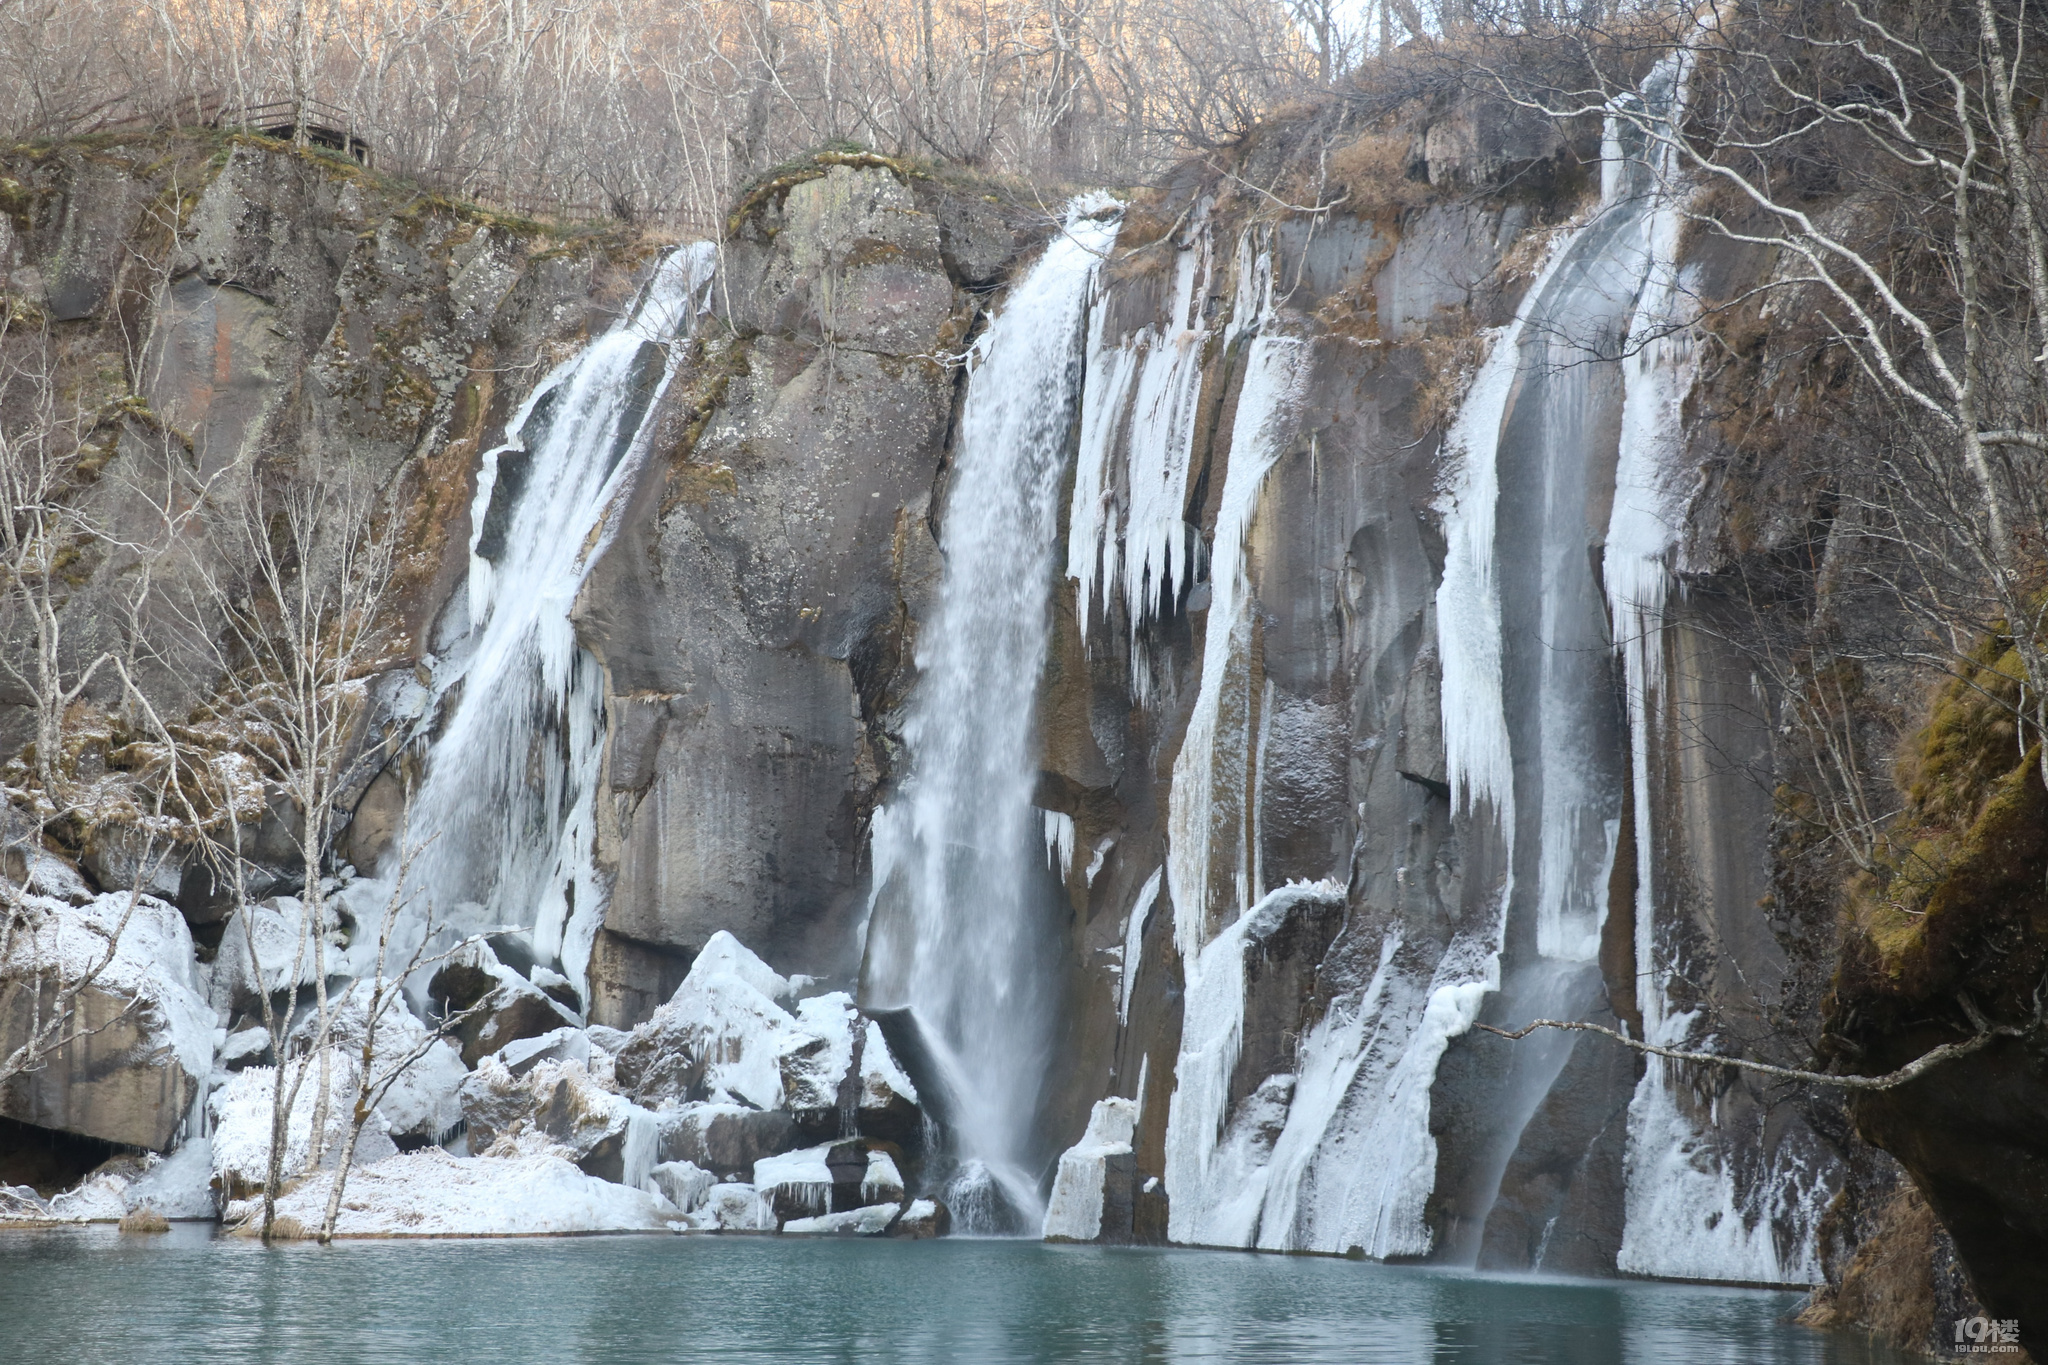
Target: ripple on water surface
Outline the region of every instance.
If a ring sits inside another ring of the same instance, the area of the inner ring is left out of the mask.
[[[1796,1295],[1660,1284],[1491,1278],[1329,1259],[1150,1249],[1113,1250],[998,1241],[882,1242],[721,1237],[639,1237],[292,1245],[271,1250],[187,1224],[165,1237],[124,1236],[103,1228],[0,1234],[0,1358],[44,1365],[181,1365],[185,1362],[702,1361],[1053,1362],[1451,1362],[1468,1365],[1892,1365],[1907,1358],[1782,1323]]]

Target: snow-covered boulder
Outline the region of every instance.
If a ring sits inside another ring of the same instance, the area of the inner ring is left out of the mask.
[[[0,1114],[26,1123],[159,1151],[170,1146],[198,1088],[211,1071],[217,1019],[194,985],[192,940],[183,915],[160,899],[124,894],[101,895],[80,906],[52,897],[26,895],[27,931],[14,935],[0,964],[0,1056],[25,1042],[34,1021],[47,1021],[60,993],[92,976],[76,993],[66,1042],[41,1067],[18,1074],[0,1087]]]
[[[224,1200],[240,1200],[260,1194],[268,1172],[277,1068],[254,1066],[232,1074],[207,1100],[212,1127],[210,1154],[213,1186]],[[285,1078],[287,1090],[305,1067],[288,1116],[281,1174],[287,1183],[307,1173],[312,1166],[320,1070],[317,1057],[290,1061]],[[338,1161],[348,1136],[359,1073],[358,1057],[339,1049],[328,1050],[329,1102],[319,1145],[322,1167]],[[372,1113],[359,1140],[354,1159],[360,1164],[378,1160],[396,1151],[381,1117]]]
[[[508,1236],[661,1230],[677,1211],[658,1195],[589,1176],[557,1155],[457,1158],[438,1148],[430,1147],[353,1169],[344,1188],[335,1234],[344,1237],[445,1236]],[[334,1174],[324,1171],[280,1200],[278,1212],[310,1233],[320,1227]]]
[[[1106,1220],[1125,1240],[1129,1237],[1134,1163],[1132,1145],[1137,1116],[1137,1103],[1127,1098],[1111,1097],[1095,1103],[1083,1139],[1061,1156],[1042,1232],[1047,1241],[1094,1242],[1102,1237]]]
[[[783,1224],[781,1230],[784,1234],[807,1235],[878,1236],[885,1234],[903,1211],[899,1203],[889,1202],[818,1216],[791,1220]]]
[[[795,1149],[802,1141],[791,1115],[779,1110],[763,1111],[728,1103],[692,1103],[659,1112],[658,1156],[664,1161],[689,1161],[733,1182],[746,1179],[759,1159]]]
[[[659,1156],[659,1124],[656,1116],[600,1084],[579,1062],[539,1061],[524,1075],[515,1075],[495,1057],[489,1057],[463,1082],[460,1093],[472,1149],[488,1155],[505,1155],[527,1133],[545,1137],[584,1172],[612,1181],[641,1184]]]
[[[860,1197],[863,1205],[887,1203],[900,1204],[906,1195],[905,1185],[895,1161],[888,1151],[877,1148],[866,1152],[866,1171],[861,1184]]]
[[[218,1200],[212,1184],[212,1139],[200,1138],[187,1141],[166,1157],[148,1156],[142,1159],[140,1171],[128,1186],[124,1196],[128,1212],[150,1211],[168,1220],[210,1220],[218,1216]]]
[[[753,1184],[765,1206],[772,1210],[777,1222],[821,1215],[830,1211],[835,1178],[828,1161],[834,1150],[831,1144],[764,1158],[755,1164]]]
[[[904,1208],[901,1215],[888,1230],[890,1236],[914,1240],[944,1236],[950,1231],[951,1221],[949,1212],[944,1205],[929,1199],[916,1199]]]
[[[76,1186],[43,1201],[29,1187],[0,1187],[0,1222],[118,1222],[129,1214],[147,1211],[165,1219],[213,1220],[218,1206],[210,1183],[210,1142],[203,1138],[182,1145],[167,1157],[149,1151],[139,1155],[114,1157],[86,1175]]]
[[[815,1097],[813,1077],[820,1052],[830,1050],[830,1041],[807,1029],[779,1002],[790,986],[726,931],[714,934],[673,996],[634,1032],[615,1060],[620,1087],[644,1103],[696,1100],[739,1102],[761,1110],[782,1109],[791,1088],[784,1077],[787,1062],[805,1099]]]
[[[783,1056],[784,1107],[796,1111],[835,1111],[842,1105],[842,1093],[852,1068],[857,1033],[861,1020],[848,993],[834,992],[801,1000],[795,1009],[798,1026],[817,1040],[814,1045],[796,1048]]]
[[[686,1161],[669,1161],[655,1165],[649,1173],[656,1190],[681,1212],[687,1214],[702,1206],[716,1179],[712,1173]]]
[[[728,1182],[711,1186],[706,1192],[702,1203],[683,1220],[683,1226],[690,1230],[731,1232],[774,1231],[776,1224],[772,1211],[768,1209],[754,1187],[746,1183]]]
[[[857,1123],[861,1133],[903,1142],[921,1137],[923,1119],[918,1092],[889,1047],[880,1025],[872,1020],[865,1021],[860,1050],[860,1073],[857,1103]]]
[[[313,922],[304,902],[295,897],[281,896],[241,907],[228,915],[215,960],[203,970],[208,1001],[224,1018],[238,1012],[253,1014],[260,1007],[259,996],[265,992],[274,994],[295,986],[308,991],[317,978],[321,959],[315,951]],[[339,920],[331,904],[321,914],[325,922],[324,961],[330,971],[339,970],[345,957]]]
[[[444,1039],[433,1039],[431,1029],[411,1012],[396,982],[383,982],[385,1004],[374,1024],[372,1074],[373,1084],[393,1077],[377,1107],[393,1139],[405,1146],[436,1142],[464,1117],[459,1091],[469,1073],[456,1050]],[[365,978],[330,999],[328,1038],[330,1045],[360,1058],[379,984]],[[318,1029],[317,1015],[308,1015],[293,1033],[293,1042],[303,1047],[310,1044]]]
[[[437,970],[429,985],[429,995],[451,1011],[477,1010],[457,1030],[462,1060],[469,1067],[517,1040],[541,1036],[562,1028],[581,1028],[582,1020],[519,973],[500,962],[487,944],[473,944]]]

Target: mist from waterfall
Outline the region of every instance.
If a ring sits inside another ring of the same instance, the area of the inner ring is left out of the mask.
[[[1057,937],[1048,927],[1052,895],[1043,822],[1036,811],[1035,698],[1047,651],[1059,500],[1082,377],[1086,316],[1100,262],[1117,236],[1107,197],[1087,196],[1070,205],[1064,229],[1020,280],[970,353],[968,386],[939,535],[945,560],[936,612],[917,644],[919,679],[904,726],[911,772],[893,801],[876,812],[872,835],[874,889],[863,982],[864,1005],[909,1008],[949,1093],[949,1125],[960,1168],[946,1196],[958,1228],[982,1233],[1036,1230],[1043,1209],[1032,1139],[1050,1046]]]
[[[570,614],[585,575],[606,542],[608,521],[643,456],[648,420],[683,358],[683,346],[707,301],[717,256],[711,243],[696,243],[663,256],[633,304],[611,329],[543,378],[508,424],[508,440],[482,457],[472,510],[466,634],[435,667],[434,704],[445,720],[429,751],[405,838],[423,846],[410,883],[420,891],[409,931],[416,943],[429,908],[443,934],[511,924],[528,929],[535,959],[558,964],[581,991],[605,890],[594,866],[594,806],[603,746],[603,680],[600,665],[577,645]],[[384,876],[394,875],[398,849],[386,855]]]

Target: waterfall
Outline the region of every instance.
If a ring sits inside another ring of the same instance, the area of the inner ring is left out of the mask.
[[[962,1165],[947,1198],[959,1227],[976,1233],[1036,1229],[1043,1215],[1033,1134],[1053,1020],[1051,902],[1045,823],[1034,810],[1036,691],[1047,651],[1057,511],[1082,375],[1086,318],[1099,264],[1117,235],[1106,196],[1085,196],[1071,204],[1063,230],[1020,282],[974,347],[940,540],[945,559],[936,612],[916,647],[919,679],[904,726],[911,770],[896,798],[876,813],[872,831],[874,889],[865,968],[864,1004],[909,1007],[952,1094],[952,1138]]]
[[[1677,265],[1684,206],[1668,193],[1658,196],[1648,222],[1651,268],[1635,316],[1626,358],[1619,458],[1605,560],[1608,602],[1626,678],[1635,828],[1647,832],[1652,818],[1652,750],[1658,734],[1664,679],[1663,612],[1672,587],[1668,563],[1677,548],[1685,491],[1673,480],[1682,433],[1682,405],[1694,382],[1697,364],[1689,329],[1698,309]],[[1629,1108],[1624,1235],[1617,1266],[1627,1273],[1759,1283],[1819,1283],[1818,1228],[1832,1195],[1830,1173],[1773,1147],[1766,1166],[1741,1187],[1718,1138],[1718,1111],[1704,1127],[1686,1114],[1675,1064],[1649,1057]],[[1658,945],[1654,839],[1638,837],[1635,948],[1643,1029],[1647,1041],[1670,1047],[1713,1051],[1698,1009],[1674,1010],[1668,997],[1677,965]],[[1652,150],[1668,179],[1675,156],[1662,148]],[[1673,105],[1683,100],[1682,72],[1673,67]],[[1780,1246],[1775,1229],[1792,1228],[1790,1244]]]
[[[472,510],[466,634],[434,670],[435,707],[446,719],[429,752],[406,838],[426,843],[411,877],[444,933],[508,924],[529,929],[535,960],[558,963],[580,991],[606,890],[594,866],[594,808],[603,748],[603,677],[598,663],[578,647],[569,614],[587,571],[606,543],[610,512],[623,497],[644,453],[648,419],[684,357],[683,340],[706,307],[716,256],[709,242],[669,252],[615,327],[543,378],[509,423],[507,442],[483,455]],[[412,942],[396,945],[407,953],[425,924],[416,910]],[[382,872],[395,876],[398,851],[393,849]]]

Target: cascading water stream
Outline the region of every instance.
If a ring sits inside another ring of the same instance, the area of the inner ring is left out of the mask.
[[[956,458],[940,531],[945,561],[936,614],[918,643],[919,682],[905,727],[911,772],[897,798],[874,815],[874,886],[864,979],[864,1004],[910,1009],[951,1093],[951,1136],[963,1165],[946,1198],[961,1230],[986,1233],[1035,1229],[1043,1211],[1033,1137],[1054,1009],[1044,824],[1035,810],[1034,700],[1047,649],[1058,501],[1082,376],[1084,330],[1098,266],[1117,235],[1107,198],[1087,197],[1070,206],[1066,223],[973,348]]]
[[[401,955],[419,940],[428,908],[442,933],[462,934],[498,924],[529,927],[535,959],[559,964],[581,991],[604,891],[593,864],[595,795],[603,745],[602,670],[577,644],[569,613],[586,574],[606,541],[608,520],[644,454],[647,420],[680,364],[686,339],[706,305],[716,257],[711,243],[696,243],[665,255],[627,313],[612,329],[544,378],[508,425],[508,441],[483,456],[472,512],[467,635],[437,671],[435,703],[448,716],[429,753],[405,838],[424,847],[410,875],[419,895]],[[383,873],[395,876],[396,848]]]

